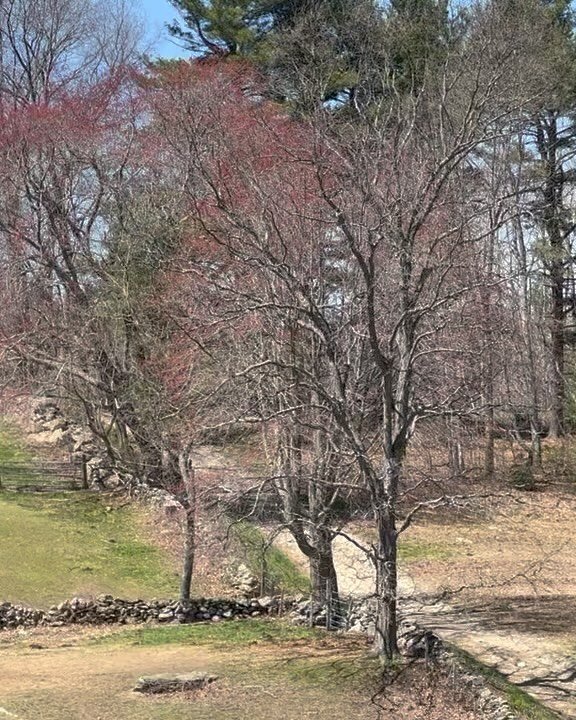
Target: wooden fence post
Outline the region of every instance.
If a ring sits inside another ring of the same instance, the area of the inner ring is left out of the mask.
[[[82,490],[89,490],[88,473],[88,464],[87,457],[84,453],[82,456]]]

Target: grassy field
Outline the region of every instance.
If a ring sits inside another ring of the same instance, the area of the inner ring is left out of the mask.
[[[138,532],[139,519],[137,509],[105,505],[106,500],[90,493],[30,494],[5,492],[0,494],[0,599],[42,607],[74,596],[107,593],[124,597],[173,597],[177,590],[177,573],[166,567],[165,559],[159,550],[141,541]]]
[[[36,633],[33,651],[19,640],[16,646],[0,649],[0,671],[3,678],[0,707],[18,718],[101,720],[182,720],[193,716],[197,720],[226,720],[248,718],[287,718],[319,717],[320,710],[333,718],[374,717],[361,711],[370,707],[370,693],[365,690],[373,680],[379,664],[364,659],[357,642],[337,648],[333,642],[323,642],[318,633],[276,622],[248,621],[186,627],[144,628],[108,634],[101,642],[68,636],[64,647],[53,646],[49,637],[45,642]],[[201,669],[214,673],[220,677],[214,689],[194,695],[180,693],[170,697],[150,698],[131,692],[139,675],[167,672],[189,672]]]
[[[31,493],[0,490],[0,601],[12,601],[42,608],[77,595],[85,596],[106,593],[131,598],[174,597],[178,588],[177,568],[173,568],[162,551],[141,539],[141,513],[137,507],[121,507],[102,496],[86,492],[58,493]],[[30,459],[29,451],[9,427],[0,424],[0,466],[14,462],[25,463]]]
[[[30,460],[31,456],[22,443],[18,441],[18,437],[14,430],[4,423],[0,417],[0,467],[8,465],[23,463]]]
[[[233,523],[230,528],[235,553],[247,566],[256,578],[261,580],[263,594],[284,592],[288,594],[310,593],[310,584],[309,577],[282,551],[270,543],[268,535],[255,526],[245,521]]]

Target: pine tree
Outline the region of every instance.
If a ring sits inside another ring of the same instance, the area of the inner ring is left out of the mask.
[[[195,52],[223,53],[242,55],[257,55],[263,43],[271,33],[282,31],[292,26],[296,18],[306,11],[320,8],[324,6],[336,9],[340,6],[350,5],[350,0],[170,0],[172,4],[182,15],[182,24],[176,21],[168,27],[171,34],[181,40],[190,49]]]
[[[418,89],[422,84],[426,70],[430,63],[440,63],[444,57],[450,41],[451,31],[447,0],[391,0],[388,13],[388,32],[391,69],[398,89],[405,91]]]

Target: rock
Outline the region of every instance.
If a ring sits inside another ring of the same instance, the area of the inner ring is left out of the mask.
[[[270,596],[264,596],[257,599],[258,604],[261,608],[270,609],[278,607],[278,599]]]
[[[241,595],[245,597],[254,597],[257,593],[259,583],[258,579],[254,576],[245,564],[240,564],[237,569],[231,581],[232,587]]]
[[[64,439],[66,435],[65,431],[60,428],[52,430],[41,434],[44,436],[44,441],[49,444],[56,444],[61,443]]]
[[[42,428],[44,431],[53,432],[57,430],[66,430],[68,427],[68,422],[62,417],[58,417],[54,419],[49,421],[45,421]]]
[[[134,691],[149,694],[171,693],[181,691],[189,691],[201,689],[207,686],[217,680],[218,676],[204,672],[195,672],[187,674],[166,674],[151,676],[143,676],[138,679]]]
[[[233,600],[208,600],[194,601],[184,605],[176,601],[164,602],[154,600],[149,602],[138,600],[132,601],[101,594],[96,600],[84,599],[77,597],[53,606],[47,611],[43,611],[12,604],[7,602],[0,603],[0,629],[26,628],[41,625],[59,626],[77,624],[121,624],[159,621],[163,623],[188,623],[200,621],[220,622],[231,619],[270,614],[279,605],[277,600],[264,599],[262,604],[257,600],[249,601],[245,599]],[[292,605],[284,599],[284,608],[289,609]]]

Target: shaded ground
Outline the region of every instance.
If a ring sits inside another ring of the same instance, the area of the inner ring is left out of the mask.
[[[573,496],[541,492],[519,494],[482,508],[482,518],[455,519],[445,513],[432,516],[411,529],[409,538],[424,549],[430,543],[441,544],[449,556],[420,559],[406,563],[405,568],[416,590],[407,599],[413,611],[447,638],[503,672],[511,680],[568,717],[576,717],[576,640],[573,629],[576,623],[576,563],[574,522],[576,518],[576,500]],[[444,600],[434,606],[418,600],[423,591],[435,595],[444,593]]]
[[[94,633],[86,637],[68,632],[65,636],[69,647],[57,647],[56,635],[37,630],[24,640],[21,636],[0,647],[0,709],[20,719],[60,720],[65,717],[81,720],[179,720],[193,717],[197,720],[294,720],[329,717],[335,720],[374,720],[381,718],[394,720],[480,720],[464,699],[456,693],[447,678],[428,673],[422,665],[409,668],[383,692],[377,661],[366,657],[365,643],[357,639],[311,634],[304,638],[302,630],[286,630],[282,641],[267,636],[260,622],[252,638],[225,644],[216,640],[203,644],[183,638],[183,631],[198,635],[199,628],[162,628],[164,642],[156,637],[154,646],[143,644],[152,629],[111,634],[103,645],[93,645]],[[202,669],[217,674],[220,679],[206,691],[156,698],[144,697],[131,691],[138,675],[165,672],[188,672]],[[172,631],[178,634],[178,643],[173,643],[165,636]],[[227,637],[223,627],[222,641]]]

